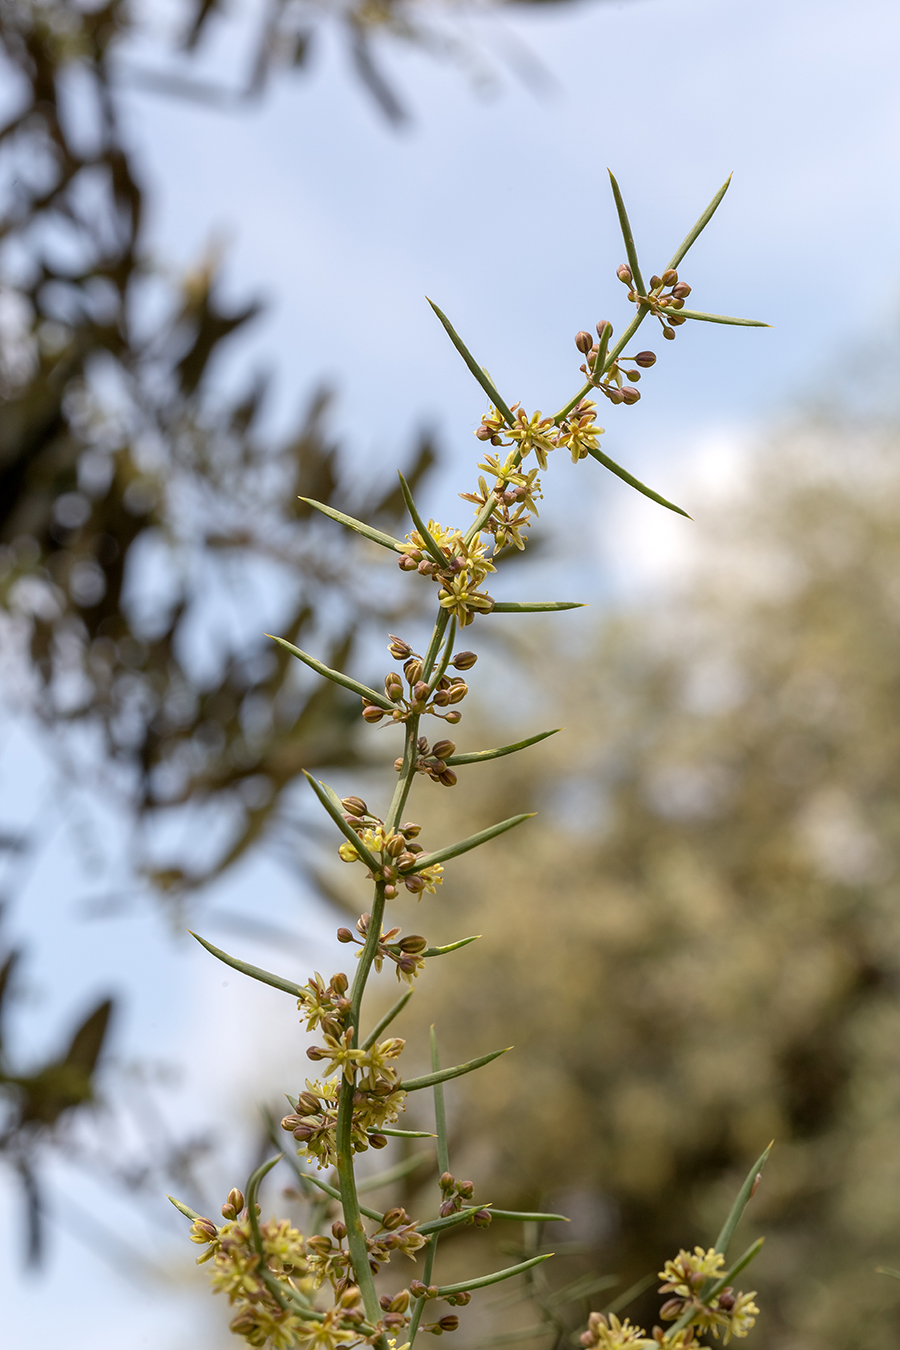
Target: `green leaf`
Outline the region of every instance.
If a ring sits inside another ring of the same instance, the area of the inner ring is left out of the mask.
[[[370,1133],[386,1135],[391,1137],[408,1138],[436,1138],[437,1136],[432,1132],[406,1130],[383,1127],[371,1130]]]
[[[719,1279],[713,1285],[705,1296],[709,1300],[715,1299],[722,1290],[731,1284],[736,1276],[751,1263],[759,1253],[765,1242],[765,1237],[760,1237],[749,1247],[738,1261]]]
[[[437,1138],[437,1153],[439,1174],[449,1173],[449,1153],[443,1085],[442,1080],[438,1079],[433,1084],[434,1107]],[[441,1069],[435,1029],[433,1024],[430,1029],[430,1041],[432,1074],[439,1074]]]
[[[474,1215],[487,1206],[478,1205],[462,1209],[446,1217],[427,1221],[417,1226],[417,1231],[426,1236],[430,1236],[441,1232],[448,1228],[464,1223],[472,1219]]]
[[[676,269],[682,260],[711,219],[721,202],[730,185],[732,175],[729,175],[698,220],[688,233],[664,270]]]
[[[334,805],[332,800],[333,794],[322,784],[313,778],[306,769],[301,770],[309,782],[317,797],[340,830],[355,848],[362,859],[371,870],[376,871],[380,868],[381,863],[346,822],[343,815]]]
[[[490,378],[484,370],[475,360],[444,314],[429,298],[429,304],[443,325],[455,347],[474,376],[493,404],[512,427],[514,421],[513,414],[500,395]]]
[[[405,553],[409,545],[395,539],[391,536],[313,499],[300,496],[300,500],[332,519],[374,542],[378,543],[391,550],[400,553]]]
[[[405,992],[380,1020],[362,1044],[362,1050],[368,1050],[373,1045],[381,1034],[403,1009],[412,997],[414,989],[410,988]]]
[[[533,1212],[524,1212],[501,1210],[491,1208],[490,1212],[495,1219],[526,1222],[570,1222],[566,1216]]]
[[[438,1287],[438,1297],[445,1297],[449,1294],[453,1294],[489,1286],[512,1277],[538,1265],[551,1258],[555,1253],[546,1253],[532,1258],[516,1265],[491,1274],[451,1285]]]
[[[258,981],[290,994],[298,999],[304,990],[294,982],[282,978],[255,966],[232,957],[207,941],[191,930],[187,931],[209,952],[218,959],[235,970]]]
[[[433,947],[428,948],[419,954],[421,957],[426,958],[438,956],[457,950],[479,939],[482,935],[474,935],[443,946]]]
[[[646,292],[641,274],[631,228],[622,196],[616,180],[612,172],[608,170],[620,225],[625,245],[628,262],[633,276],[635,288],[639,296],[643,296]]]
[[[182,1214],[193,1222],[203,1217],[192,1209],[171,1195],[167,1195],[167,1199],[172,1203],[174,1207],[182,1213]]]
[[[484,762],[505,756],[535,744],[559,732],[563,728],[556,728],[530,737],[517,743],[483,751],[454,754],[445,759],[445,763],[449,766],[457,766]]]
[[[477,1069],[489,1063],[509,1051],[512,1047],[505,1048],[488,1054],[452,1068],[444,1069],[416,1078],[402,1080],[399,1086],[405,1093],[434,1086],[435,1083],[440,1083],[461,1076]]]
[[[357,1183],[357,1193],[361,1194],[375,1191],[387,1185],[408,1175],[430,1161],[430,1154],[420,1153],[404,1159],[392,1167]]]
[[[582,607],[588,607],[582,602],[496,602],[489,613],[516,613],[539,612],[553,612],[567,610]]]
[[[750,1170],[740,1189],[732,1207],[716,1240],[715,1249],[725,1256],[733,1236],[746,1206],[755,1190],[774,1144],[774,1139],[764,1151]]]
[[[589,449],[589,454],[605,467],[625,482],[650,499],[672,511],[688,519],[692,519],[684,510],[655,492],[637,479],[598,449]]]
[[[698,312],[685,309],[667,311],[672,315],[682,318],[726,325],[768,328],[772,326],[766,322],[720,315]]]
[[[405,875],[420,873],[424,868],[449,860],[475,848],[538,814],[533,812],[515,816],[479,832],[457,843],[431,853],[419,855],[414,867],[403,873]]]
[[[416,507],[410,490],[402,472],[398,472],[401,489],[410,516],[428,551],[434,560],[442,567],[446,567],[448,560],[435,539],[429,531]]]
[[[385,711],[393,711],[395,706],[384,694],[373,690],[341,672],[332,669],[284,639],[270,634],[265,634],[320,675],[374,703]]]

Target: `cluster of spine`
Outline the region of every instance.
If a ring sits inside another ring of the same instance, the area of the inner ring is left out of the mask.
[[[462,948],[474,938],[433,948],[420,933],[403,937],[399,926],[384,928],[386,906],[407,891],[418,898],[441,885],[444,864],[527,820],[525,813],[452,844],[428,850],[419,841],[420,825],[402,821],[411,787],[418,778],[453,787],[460,767],[514,753],[554,733],[549,731],[497,749],[458,753],[456,742],[419,733],[423,716],[457,724],[475,652],[455,650],[456,634],[482,614],[573,609],[571,602],[497,602],[483,589],[505,547],[523,548],[543,490],[539,476],[554,449],[566,448],[575,462],[592,457],[651,499],[680,512],[601,452],[595,405],[586,396],[595,389],[613,405],[638,401],[637,381],[657,360],[652,352],[623,355],[645,317],[658,316],[667,330],[690,319],[720,323],[750,323],[685,310],[689,287],[678,281],[677,266],[716,209],[728,185],[721,189],[662,274],[645,290],[623,202],[613,179],[613,189],[629,261],[618,269],[636,313],[616,345],[608,321],[596,324],[597,341],[583,330],[575,337],[587,382],[553,418],[506,403],[443,315],[435,311],[491,403],[475,435],[507,454],[485,454],[476,492],[459,494],[475,506],[475,518],[465,530],[424,521],[400,475],[413,528],[403,541],[313,501],[311,506],[399,556],[400,568],[437,584],[437,617],[424,655],[404,639],[390,634],[389,653],[403,668],[386,675],[382,693],[276,638],[306,665],[361,697],[365,722],[402,725],[405,744],[394,765],[398,777],[387,809],[379,816],[359,796],[342,797],[307,775],[312,790],[344,839],[337,851],[344,862],[361,864],[374,890],[370,909],[337,934],[340,943],[358,948],[355,974],[335,973],[327,982],[317,973],[302,986],[240,961],[201,941],[215,956],[249,976],[293,995],[307,1031],[317,1035],[306,1056],[323,1067],[321,1078],[306,1081],[280,1124],[297,1146],[291,1165],[305,1197],[316,1196],[311,1233],[303,1235],[285,1221],[260,1222],[257,1196],[262,1179],[282,1154],[260,1167],[247,1182],[247,1198],[233,1189],[217,1224],[174,1202],[192,1221],[191,1239],[207,1248],[199,1260],[212,1262],[213,1284],[236,1308],[230,1327],[254,1347],[334,1349],[339,1346],[411,1347],[420,1331],[441,1335],[457,1328],[457,1313],[423,1317],[436,1300],[462,1308],[474,1291],[523,1273],[550,1257],[550,1253],[460,1283],[441,1286],[433,1276],[439,1233],[458,1224],[485,1226],[498,1220],[540,1224],[562,1216],[501,1211],[474,1198],[474,1185],[451,1174],[444,1118],[444,1083],[490,1063],[503,1049],[451,1068],[442,1068],[432,1033],[432,1072],[405,1078],[399,1064],[406,1042],[385,1032],[405,1007],[428,960]],[[730,1281],[759,1251],[759,1242],[727,1271],[725,1253],[768,1151],[752,1170],[713,1249],[682,1252],[660,1272],[667,1299],[659,1315],[673,1326],[648,1338],[613,1306],[592,1314],[581,1341],[586,1350],[661,1344],[681,1350],[706,1332],[742,1337],[755,1322],[754,1294],[735,1293]],[[380,1213],[361,1204],[354,1157],[370,1148],[384,1149],[393,1136],[436,1140],[440,1195],[435,1216],[419,1221],[398,1206]],[[410,988],[366,1035],[359,1014],[367,981],[387,963]],[[430,1088],[434,1095],[434,1134],[397,1128],[411,1093]],[[374,1281],[397,1253],[422,1262],[421,1275],[399,1290],[380,1293]],[[524,466],[533,453],[538,468]]]

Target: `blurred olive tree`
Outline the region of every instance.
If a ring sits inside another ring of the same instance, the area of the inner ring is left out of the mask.
[[[766,1312],[760,1327],[771,1347],[893,1347],[900,1325],[896,1286],[874,1271],[900,1254],[900,541],[900,434],[895,427],[861,429],[850,422],[803,428],[760,458],[743,492],[721,512],[723,525],[684,527],[700,535],[695,561],[676,592],[603,624],[588,655],[547,671],[549,633],[539,629],[520,663],[545,672],[546,724],[570,728],[506,767],[506,760],[440,801],[441,810],[480,820],[486,793],[495,817],[544,803],[529,842],[498,840],[441,901],[441,941],[480,931],[461,985],[446,978],[428,1007],[452,1053],[517,1042],[484,1081],[462,1080],[455,1128],[480,1190],[503,1205],[564,1204],[581,1219],[594,1270],[618,1272],[625,1286],[659,1264],[674,1243],[709,1239],[728,1187],[772,1137],[777,1142],[754,1213],[770,1236],[755,1273]]]

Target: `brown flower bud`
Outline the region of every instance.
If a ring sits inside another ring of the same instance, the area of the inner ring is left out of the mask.
[[[475,434],[477,438],[483,441],[493,440],[494,434],[491,428],[482,423],[476,430]]]
[[[675,336],[674,328],[669,327],[663,327],[663,337],[667,340],[674,340]]]
[[[457,1211],[456,1201],[452,1199],[448,1199],[443,1202],[440,1207],[439,1212],[439,1217],[448,1217]]]
[[[352,943],[354,940],[352,932],[347,927],[342,927],[337,930],[337,940],[342,944]]]
[[[417,969],[418,962],[416,956],[404,955],[397,962],[398,970],[406,974],[414,974]]]
[[[309,1092],[303,1092],[299,1094],[297,1101],[297,1108],[300,1113],[304,1115],[314,1115],[319,1113],[320,1107],[319,1099]]]
[[[655,290],[663,285],[663,279],[654,274],[650,279],[650,286],[651,290]]]
[[[332,1231],[334,1238],[340,1241],[347,1236],[347,1228],[345,1223],[341,1220],[336,1220],[331,1226]]]
[[[212,1221],[207,1218],[199,1218],[193,1222],[190,1231],[190,1240],[198,1244],[207,1243],[216,1239],[218,1235],[218,1228]]]
[[[651,351],[640,351],[634,358],[636,364],[643,368],[648,368],[653,366],[657,359],[655,354]]]
[[[341,805],[344,811],[353,816],[357,817],[361,817],[368,814],[367,805],[360,797],[352,796],[341,800]]]
[[[281,1122],[281,1128],[288,1132],[292,1132],[296,1126],[301,1123],[301,1117],[295,1113],[284,1116]]]
[[[624,401],[622,391],[615,387],[606,392],[610,402],[616,405],[620,404]]]
[[[679,282],[673,288],[673,295],[679,299],[685,299],[691,294],[692,288],[687,283]]]
[[[312,1046],[307,1049],[306,1054],[309,1059],[315,1061],[319,1061],[330,1058],[329,1052],[324,1047]]]
[[[616,270],[617,277],[624,283],[630,285],[633,280],[631,269],[625,264],[621,264]]]
[[[432,752],[437,759],[445,760],[456,752],[456,744],[452,741],[448,739],[442,739],[434,744]]]
[[[407,889],[413,893],[419,893],[425,889],[426,882],[419,874],[412,874],[404,877],[404,883]]]
[[[480,1209],[473,1217],[474,1225],[484,1228],[489,1227],[492,1221],[492,1217],[490,1211],[485,1209]]]
[[[226,1205],[230,1208],[234,1210],[236,1214],[243,1210],[245,1203],[245,1198],[241,1190],[237,1188],[232,1188],[229,1193],[226,1199]]]
[[[411,822],[405,822],[399,826],[399,832],[405,836],[409,840],[415,839],[421,831],[421,825]]]
[[[417,566],[417,562],[410,555],[404,554],[399,557],[398,564],[401,570],[408,571],[416,570]]]
[[[673,1298],[666,1301],[659,1310],[659,1315],[665,1320],[673,1320],[680,1316],[683,1308],[683,1300],[677,1298]]]
[[[386,1147],[388,1143],[388,1139],[383,1135],[375,1133],[375,1134],[368,1134],[368,1140],[371,1147],[377,1149],[382,1149]]]
[[[732,1312],[736,1301],[732,1287],[725,1287],[718,1296],[717,1303],[718,1308],[726,1312]]]
[[[438,1323],[441,1327],[443,1331],[448,1332],[456,1330],[459,1325],[459,1319],[456,1315],[448,1314],[441,1317]]]
[[[331,988],[339,996],[344,994],[348,988],[349,982],[347,975],[343,971],[333,975],[330,982]]]
[[[449,691],[449,696],[451,704],[455,704],[463,700],[468,692],[468,686],[463,681],[459,680],[452,685]]]
[[[417,701],[422,701],[427,698],[429,691],[429,686],[424,680],[420,679],[413,684],[412,692],[414,697]]]
[[[439,688],[433,696],[433,701],[436,706],[443,707],[447,707],[450,701],[450,696],[447,690]]]
[[[367,933],[371,920],[371,915],[368,913],[363,913],[357,921],[356,926],[357,930],[363,935]]]
[[[398,893],[398,888],[392,881],[386,883],[384,887],[384,896],[388,899],[395,899]]]
[[[464,651],[457,654],[453,659],[451,663],[456,669],[463,670],[469,669],[476,663],[478,658],[476,653],[471,651]]]
[[[255,1334],[261,1330],[257,1324],[255,1312],[249,1307],[245,1307],[229,1322],[229,1329],[235,1334],[244,1337],[250,1345],[258,1345],[262,1344]]]
[[[407,1220],[406,1211],[401,1207],[393,1207],[383,1214],[382,1221],[382,1227],[389,1230],[395,1229]]]
[[[582,330],[577,333],[575,337],[575,344],[578,350],[583,354],[587,354],[590,350],[593,341],[590,334]]]
[[[410,657],[412,650],[409,644],[404,640],[392,634],[389,634],[390,641],[388,649],[394,659],[399,660],[405,660]]]
[[[384,851],[393,858],[403,852],[406,846],[406,841],[404,836],[400,833],[394,833],[389,837],[384,846]]]
[[[639,370],[630,370],[625,372],[627,379],[631,382],[635,383],[639,382],[641,378],[641,374]]]
[[[589,1331],[584,1331],[579,1338],[582,1346],[586,1347],[586,1350],[595,1345],[595,1336]]]
[[[669,323],[674,327],[680,326],[689,321],[678,314],[673,314],[669,316]]]
[[[318,1254],[329,1254],[333,1249],[333,1244],[331,1239],[325,1235],[321,1234],[316,1234],[306,1239],[306,1246]]]
[[[437,780],[443,785],[448,787],[452,787],[456,785],[458,781],[457,774],[451,769],[447,768],[437,776]]]
[[[363,708],[362,715],[363,719],[372,724],[378,723],[385,715],[384,711],[376,705],[370,704]]]
[[[339,1303],[342,1308],[354,1308],[360,1301],[360,1292],[357,1286],[351,1285],[340,1296]]]
[[[401,873],[413,866],[416,860],[416,854],[405,851],[397,857],[397,868]]]
[[[449,1192],[453,1190],[455,1185],[455,1177],[448,1171],[443,1173],[439,1179],[439,1186],[442,1192]]]
[[[403,685],[400,676],[395,672],[391,672],[385,677],[384,684],[385,692],[388,698],[395,702],[399,702],[403,696]]]
[[[678,281],[678,274],[676,270],[671,268],[664,271],[661,280],[662,284],[667,287],[674,286]]]
[[[456,1183],[456,1192],[462,1197],[467,1199],[472,1197],[474,1193],[474,1183],[468,1180],[464,1180]]]
[[[412,1279],[409,1285],[409,1291],[412,1297],[417,1298],[425,1297],[426,1293],[426,1287],[424,1283],[417,1279]]]
[[[621,390],[622,401],[628,405],[636,403],[641,398],[640,391],[631,387],[627,387]]]
[[[448,1297],[446,1301],[455,1306],[467,1306],[471,1301],[471,1294],[467,1291],[461,1291],[456,1294]]]
[[[461,720],[462,714],[458,709],[452,709],[444,715],[444,720],[452,724],[457,724]]]
[[[409,1305],[410,1297],[409,1290],[404,1289],[391,1298],[389,1302],[389,1310],[393,1312],[405,1312]]]

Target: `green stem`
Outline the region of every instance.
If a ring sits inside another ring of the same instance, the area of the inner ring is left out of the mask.
[[[426,1286],[431,1284],[435,1258],[435,1254],[438,1241],[438,1235],[434,1234],[426,1254],[423,1275],[423,1281]],[[416,1299],[408,1334],[409,1345],[411,1349],[416,1337],[424,1308],[426,1298]]]

